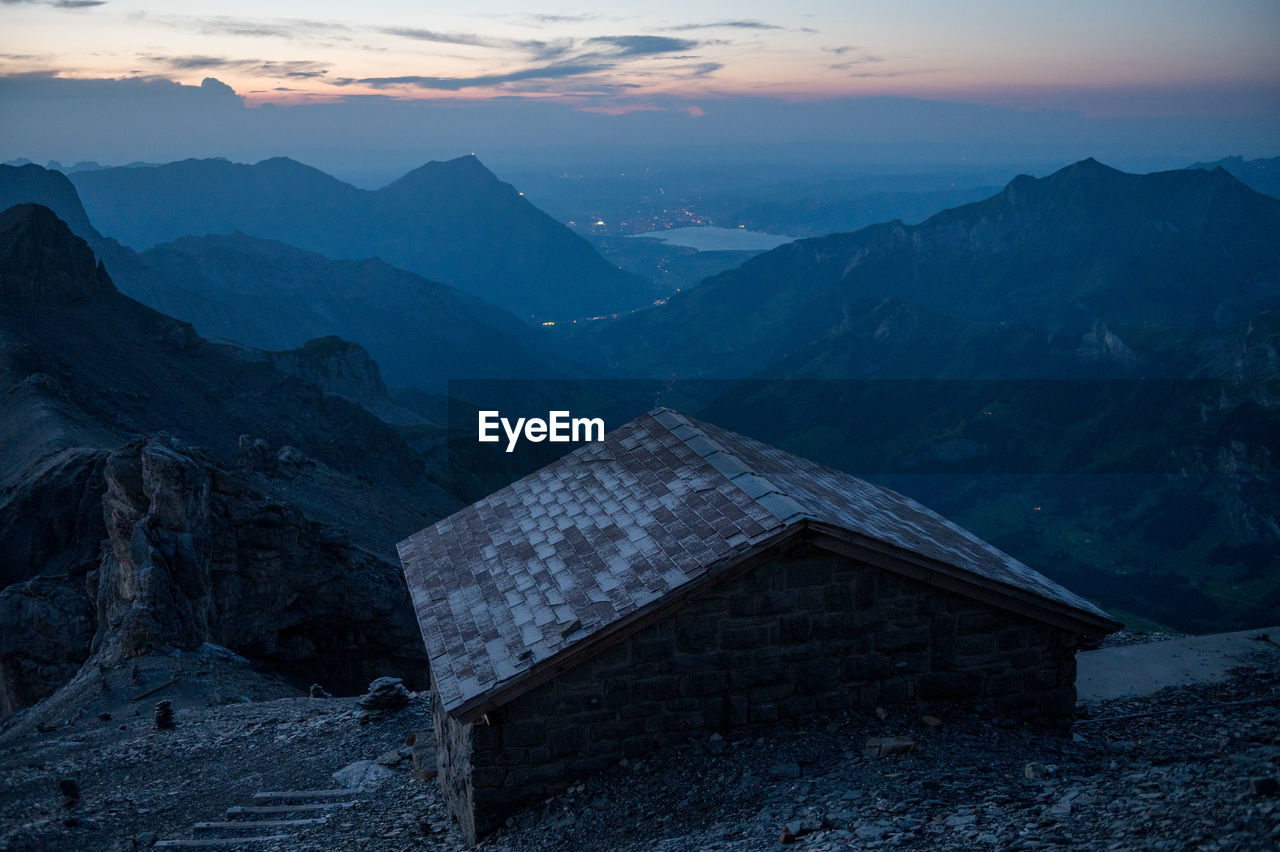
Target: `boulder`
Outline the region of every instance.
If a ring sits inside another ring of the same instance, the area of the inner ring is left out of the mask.
[[[908,753],[914,750],[915,744],[911,737],[899,736],[869,738],[864,744],[863,753],[864,758],[873,759]]]

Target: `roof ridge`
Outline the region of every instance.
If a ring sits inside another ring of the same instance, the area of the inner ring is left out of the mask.
[[[693,419],[673,409],[660,407],[648,412],[652,417],[685,445],[746,494],[750,499],[785,525],[816,517],[813,513],[771,480],[757,472],[738,456],[699,427]]]

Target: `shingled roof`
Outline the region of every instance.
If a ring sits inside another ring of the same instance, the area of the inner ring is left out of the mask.
[[[466,721],[518,694],[653,611],[675,601],[745,557],[805,528],[827,535],[877,562],[960,591],[995,596],[997,603],[1100,637],[1121,626],[1098,608],[912,500],[884,488],[667,409],[658,408],[401,542],[399,552],[443,708]]]

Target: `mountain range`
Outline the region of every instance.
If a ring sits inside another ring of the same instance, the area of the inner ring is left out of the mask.
[[[48,206],[96,251],[122,292],[166,314],[193,323],[201,335],[260,349],[291,349],[313,338],[336,335],[366,344],[391,386],[443,391],[449,379],[516,378],[575,374],[570,364],[546,351],[535,331],[512,314],[467,293],[375,260],[343,261],[237,232],[223,236],[181,237],[140,254],[103,235],[91,223],[71,182],[60,173],[28,164],[22,167],[0,166],[0,207],[29,202]]]
[[[1198,162],[1187,167],[1191,169],[1211,170],[1219,167],[1227,171],[1247,185],[1259,192],[1280,199],[1280,157],[1262,158],[1247,160],[1237,155],[1206,163]]]
[[[727,227],[743,227],[751,230],[802,237],[810,237],[850,231],[897,218],[910,223],[920,221],[942,210],[984,199],[998,191],[998,187],[975,186],[956,189],[937,189],[914,191],[874,191],[849,197],[833,196],[810,197],[797,200],[763,201],[750,204],[729,215],[724,222]]]
[[[375,259],[346,260],[245,232],[180,237],[138,253],[98,232],[67,177],[34,166],[0,167],[0,204],[42,200],[58,213],[25,203],[0,216],[0,447],[0,549],[14,554],[0,578],[0,624],[19,626],[0,642],[0,700],[9,711],[49,694],[103,648],[223,644],[293,678],[309,667],[338,683],[354,683],[365,659],[406,666],[391,650],[412,627],[389,545],[401,534],[548,461],[546,444],[520,458],[489,456],[474,443],[474,404],[387,385],[439,390],[445,377],[506,378],[513,412],[564,408],[621,418],[663,403],[908,493],[1139,626],[1220,629],[1270,623],[1280,609],[1280,387],[1280,201],[1250,189],[1222,168],[1128,175],[1088,159],[1041,179],[1018,177],[992,197],[939,213],[914,226],[895,221],[783,245],[655,306],[617,319],[537,330],[481,299]],[[254,615],[239,591],[282,569],[286,592]],[[137,598],[125,593],[138,576],[186,578]],[[342,615],[341,594],[363,602],[357,616]],[[335,641],[344,619],[357,624],[355,639]],[[161,625],[138,615],[144,608],[171,613]],[[61,643],[41,624],[59,625],[73,640]],[[317,577],[339,593],[313,591]]]
[[[782,245],[669,300],[663,306],[579,330],[577,343],[621,376],[744,377],[762,373],[793,376],[924,376],[955,373],[954,361],[972,358],[971,348],[958,337],[1022,336],[1041,339],[1027,353],[1069,345],[1052,335],[1078,339],[1098,323],[1224,329],[1280,304],[1280,201],[1255,192],[1223,170],[1127,174],[1087,159],[1042,179],[1020,176],[990,199],[947,210],[913,226],[892,222]],[[941,335],[954,343],[932,347],[937,358],[925,364],[916,345],[903,346],[903,359],[884,353],[904,333],[914,333],[924,347]],[[986,376],[1037,368],[1035,363],[997,359],[973,367]],[[855,360],[841,355],[860,345],[864,354]],[[877,310],[889,324],[874,321]]]
[[[120,294],[92,250],[47,208],[26,203],[0,213],[0,469],[0,706],[12,712],[62,687],[92,655],[105,665],[140,654],[194,651],[210,641],[299,680],[323,677],[351,689],[378,673],[421,671],[413,619],[391,545],[408,533],[456,508],[460,501],[430,479],[431,461],[409,447],[396,429],[354,402],[299,376],[336,362],[362,363],[330,345],[289,358],[246,358],[240,348],[206,342],[190,327]],[[335,389],[360,397],[359,381],[338,383]],[[294,376],[276,367],[288,359]]]
[[[239,232],[224,236],[185,237],[152,248],[140,255],[150,273],[150,287],[134,289],[133,295],[161,311],[195,321],[201,332],[215,338],[227,338],[256,348],[289,349],[317,337],[335,335],[364,343],[380,365],[385,379],[393,386],[444,391],[447,379],[516,378],[574,374],[572,366],[551,356],[539,342],[537,332],[506,311],[452,287],[428,280],[378,260],[334,260],[275,241],[258,239]]]
[[[418,275],[455,286],[529,320],[561,320],[635,309],[655,298],[652,285],[607,263],[589,244],[527,201],[519,191],[501,181],[472,155],[445,162],[430,162],[376,191],[362,190],[288,158],[273,158],[250,166],[217,159],[188,160],[155,167],[123,167],[77,172],[71,176],[91,220],[107,234],[140,251],[181,237],[240,232],[262,239],[276,240],[335,259],[360,260],[374,257]]]
[[[1222,169],[1128,175],[1088,159],[1040,180],[1020,176],[994,197],[940,213],[914,227],[895,222],[783,245],[658,306],[608,323],[576,328],[559,340],[619,376],[655,379],[650,398],[908,493],[1137,624],[1171,625],[1188,630],[1239,628],[1274,620],[1280,600],[1280,480],[1274,461],[1280,442],[1280,203],[1247,187]]]

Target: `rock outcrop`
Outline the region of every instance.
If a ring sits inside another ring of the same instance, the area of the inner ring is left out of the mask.
[[[35,204],[19,204],[0,213],[0,301],[18,303],[64,304],[115,291],[102,263],[95,260],[93,252],[84,241],[67,233],[66,225],[49,209]]]
[[[388,390],[382,378],[379,366],[361,345],[334,336],[309,340],[301,348],[279,352],[256,351],[258,357],[271,363],[283,372],[296,376],[310,382],[325,391],[348,399],[365,406],[388,397]]]
[[[373,678],[390,672],[419,682],[427,666],[398,566],[353,544],[345,530],[309,519],[298,507],[262,494],[243,473],[225,470],[199,451],[170,436],[161,434],[131,442],[105,458],[100,506],[106,533],[100,563],[85,573],[81,564],[9,585],[0,595],[0,701],[7,716],[44,698],[70,682],[64,693],[53,694],[45,715],[67,716],[69,705],[81,705],[96,697],[97,680],[75,677],[78,672],[119,671],[143,657],[199,652],[208,645],[221,646],[265,671],[278,673],[299,685],[316,678],[344,692],[357,692]]]
[[[94,634],[93,606],[83,584],[76,584],[73,577],[61,576],[38,576],[0,590],[0,699],[0,717],[5,717],[37,702],[74,677],[89,654]]]
[[[327,364],[356,386],[380,387],[376,364],[353,345],[335,357],[308,359],[315,377],[304,382],[265,363],[248,363],[231,347],[206,342],[188,326],[118,294],[87,245],[44,207],[20,204],[0,218],[0,718],[44,701],[27,719],[69,719],[110,687],[117,699],[149,687],[130,680],[137,665],[163,682],[173,670],[205,672],[189,680],[202,701],[290,693],[275,677],[303,686],[319,680],[338,692],[357,692],[377,675],[403,676],[418,689],[425,672],[417,631],[392,545],[402,536],[457,506],[457,500],[426,478],[426,462],[387,423],[314,383]]]
[[[169,647],[193,650],[210,641],[281,671],[303,673],[343,689],[355,690],[375,676],[396,668],[412,677],[424,667],[405,590],[394,565],[352,544],[343,531],[308,519],[296,506],[264,496],[236,473],[225,471],[173,437],[161,435],[131,444],[111,456],[106,467],[107,492],[102,506],[110,542],[92,582],[97,628],[93,641],[95,653],[121,659]]]

